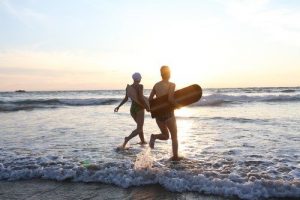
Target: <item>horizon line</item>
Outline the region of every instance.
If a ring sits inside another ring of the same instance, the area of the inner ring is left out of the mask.
[[[116,90],[114,91],[126,90],[124,89],[91,89],[79,90],[73,89],[75,90],[69,89],[66,90],[62,89],[60,90],[24,90],[25,92],[73,92],[90,91],[109,91]],[[204,88],[206,87],[200,87],[203,89],[242,89],[259,88],[300,88],[300,85],[296,86],[259,86],[241,87],[210,87]],[[0,91],[0,93],[13,92],[17,92],[18,90],[22,90],[24,89],[18,89],[16,90]],[[151,88],[144,88],[144,90],[151,90]]]

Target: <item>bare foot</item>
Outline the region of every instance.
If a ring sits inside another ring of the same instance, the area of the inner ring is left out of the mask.
[[[183,157],[179,156],[173,156],[168,160],[175,161],[179,161],[183,159]]]
[[[147,142],[143,141],[144,142],[140,142],[137,144],[143,145],[147,144]]]
[[[154,148],[155,138],[154,140],[154,136],[152,133],[150,139],[149,144],[150,148],[154,149],[152,148]]]
[[[117,147],[116,150],[117,152],[121,151],[119,152],[125,151],[130,149],[130,147],[126,146],[128,147],[125,146],[124,148],[123,145],[121,145]]]
[[[127,137],[124,138],[124,144],[123,142],[122,148],[125,149],[125,147],[128,142],[129,141]]]

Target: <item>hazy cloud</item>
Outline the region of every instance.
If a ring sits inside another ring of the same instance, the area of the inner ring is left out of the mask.
[[[300,17],[300,9],[287,7],[283,8],[277,8],[270,5],[272,1],[268,0],[232,0],[230,1],[221,1],[225,6],[227,14],[232,17],[240,23],[247,25],[261,32],[266,36],[267,40],[275,42],[279,42],[286,45],[293,45],[300,46],[300,25],[299,21]]]
[[[29,26],[33,23],[37,23],[35,22],[41,23],[45,23],[46,19],[47,21],[47,17],[46,15],[33,10],[29,8],[19,8],[12,3],[11,1],[5,0],[1,0],[0,2],[0,6],[4,7],[4,8],[9,14],[17,19],[22,23],[25,25]]]

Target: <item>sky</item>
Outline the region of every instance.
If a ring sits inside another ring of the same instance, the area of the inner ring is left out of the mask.
[[[154,0],[50,0],[0,0],[0,91],[12,91],[20,89],[31,90],[69,90],[124,89],[127,84],[132,82],[131,75],[135,72],[140,72],[142,76],[142,82],[145,88],[152,88],[155,83],[161,79],[159,70],[162,65],[167,65],[171,68],[172,74],[171,81],[176,83],[177,87],[183,87],[196,82],[204,88],[244,87],[300,86],[300,1],[296,0]]]

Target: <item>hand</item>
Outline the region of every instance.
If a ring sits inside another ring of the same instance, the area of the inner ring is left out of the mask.
[[[114,112],[118,112],[119,108],[119,106],[115,108],[114,111]]]
[[[176,109],[180,109],[182,106],[182,105],[178,103],[179,102],[174,99],[174,104],[173,104]]]
[[[176,109],[180,109],[182,107],[181,104],[175,103],[175,107]]]
[[[175,109],[180,109],[182,107],[181,104],[177,103],[175,100],[172,102],[171,103]]]

